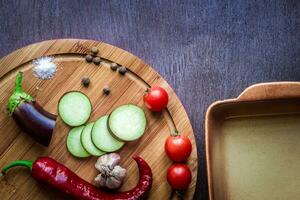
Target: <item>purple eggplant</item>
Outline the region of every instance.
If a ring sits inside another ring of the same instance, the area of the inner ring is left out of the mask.
[[[51,140],[54,128],[55,128],[56,120],[57,116],[50,113],[45,110],[27,93],[23,92],[22,87],[22,72],[18,72],[15,83],[15,89],[12,95],[10,96],[7,107],[9,113],[13,118],[16,123],[27,133],[38,142],[44,146],[48,146]]]

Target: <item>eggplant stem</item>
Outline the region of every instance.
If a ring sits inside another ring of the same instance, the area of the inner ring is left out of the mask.
[[[18,72],[17,76],[16,76],[14,92],[13,93],[10,97],[7,105],[7,109],[10,115],[12,115],[12,114],[19,105],[23,102],[28,102],[33,101],[33,99],[30,95],[25,92],[23,92],[22,85],[23,74],[22,72]]]
[[[23,75],[22,77],[23,73],[22,72],[18,72],[17,77],[16,75],[15,86],[15,92],[18,93],[22,93],[23,91],[22,87],[22,83]]]
[[[15,161],[6,166],[1,170],[1,174],[4,174],[2,175],[6,174],[7,171],[13,167],[20,166],[26,167],[31,170],[32,170],[33,161],[23,160],[19,160]]]

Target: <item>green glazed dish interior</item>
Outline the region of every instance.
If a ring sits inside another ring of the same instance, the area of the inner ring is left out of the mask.
[[[300,195],[300,99],[288,99],[283,100],[248,102],[227,103],[216,105],[212,110],[210,127],[209,146],[212,190],[212,200],[280,200],[285,199],[290,200],[299,199]]]

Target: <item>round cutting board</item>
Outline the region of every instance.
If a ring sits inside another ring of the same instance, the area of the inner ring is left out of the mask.
[[[7,101],[13,89],[15,76],[18,71],[24,71],[23,88],[30,94],[48,111],[57,114],[57,102],[63,94],[71,90],[80,90],[90,98],[93,106],[93,113],[88,121],[93,122],[101,116],[109,114],[113,109],[123,104],[133,103],[142,107],[146,114],[148,122],[146,131],[142,138],[137,141],[127,143],[119,152],[121,156],[121,165],[127,169],[127,175],[122,186],[121,191],[132,188],[138,182],[138,169],[131,155],[139,155],[145,159],[152,168],[154,180],[149,199],[168,199],[171,193],[171,189],[166,180],[166,170],[172,163],[164,152],[164,143],[169,134],[176,129],[191,139],[193,147],[192,153],[188,161],[188,165],[192,171],[192,182],[185,195],[185,199],[192,199],[195,190],[197,175],[197,153],[195,139],[191,125],[183,106],[174,92],[164,79],[148,65],[140,59],[128,52],[105,43],[97,41],[72,39],[46,41],[27,46],[14,52],[0,60],[0,104],[1,108],[0,119],[0,168],[13,161],[22,159],[33,160],[40,156],[45,155],[49,156],[64,164],[88,182],[92,182],[97,173],[94,167],[97,157],[81,159],[76,158],[69,154],[66,147],[66,137],[70,128],[58,118],[54,133],[49,147],[42,147],[20,129],[6,111]],[[0,195],[2,200],[9,199],[68,199],[69,197],[46,185],[37,182],[31,178],[28,170],[23,168],[16,168],[0,179]],[[142,98],[144,91],[153,85],[158,85],[166,89],[169,94],[169,103],[167,109],[160,113],[152,113],[145,108]],[[50,80],[38,80],[32,73],[32,61],[43,56],[53,56],[58,68],[56,75]],[[84,57],[94,45],[99,49],[99,55],[103,60],[99,66],[86,62]],[[112,62],[127,67],[128,71],[124,76],[113,70],[109,67]],[[90,77],[91,83],[87,89],[81,85],[81,78],[85,76]],[[106,97],[102,92],[104,85],[110,85],[111,93]]]

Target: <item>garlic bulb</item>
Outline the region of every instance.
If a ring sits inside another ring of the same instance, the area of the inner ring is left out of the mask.
[[[116,153],[109,153],[111,154],[106,154],[98,158],[97,163],[96,161],[95,167],[100,173],[94,180],[95,185],[98,187],[105,187],[111,189],[116,189],[120,187],[126,174],[126,170],[117,164],[120,162],[120,155]]]

